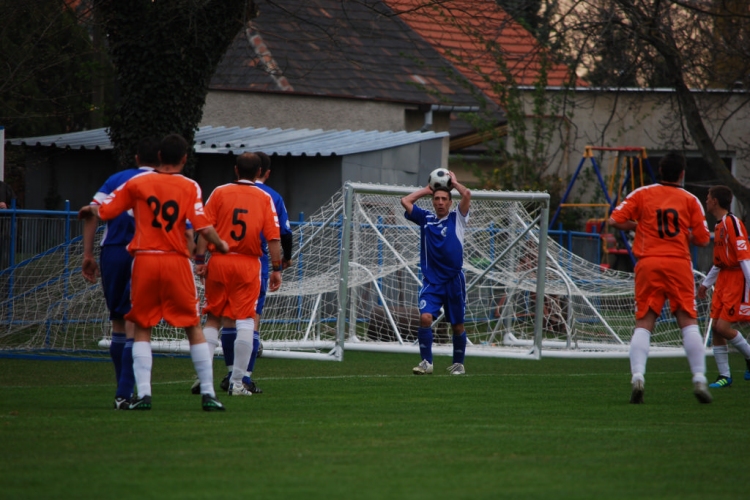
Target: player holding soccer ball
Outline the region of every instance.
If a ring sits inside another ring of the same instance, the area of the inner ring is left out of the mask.
[[[420,262],[423,280],[419,296],[420,323],[418,337],[421,361],[413,370],[415,375],[433,374],[432,346],[433,340],[432,323],[443,306],[446,319],[451,323],[453,336],[453,364],[447,369],[451,375],[465,374],[464,360],[467,341],[464,325],[466,294],[465,279],[463,271],[463,242],[468,220],[471,196],[470,191],[456,180],[455,173],[447,172],[451,182],[447,184],[434,180],[438,177],[436,170],[430,177],[430,184],[402,198],[401,203],[405,210],[405,217],[421,227]],[[432,196],[434,213],[419,207],[414,203],[424,196]],[[456,210],[451,211],[452,202],[451,187],[457,190],[461,198]]]
[[[730,368],[727,342],[733,345],[745,358],[747,367],[744,378],[750,381],[750,346],[744,337],[733,327],[731,323],[750,320],[750,250],[747,233],[743,222],[730,212],[733,195],[727,186],[713,186],[709,190],[706,202],[707,210],[717,219],[714,234],[713,266],[698,289],[698,298],[705,298],[707,289],[715,284],[711,308],[711,317],[713,321],[713,352],[719,373],[717,380],[708,386],[712,388],[722,388],[731,386],[732,380]]]

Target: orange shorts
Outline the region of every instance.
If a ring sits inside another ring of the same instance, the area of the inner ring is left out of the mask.
[[[750,321],[750,295],[747,289],[744,274],[740,268],[733,268],[731,269],[722,269],[719,273],[714,289],[712,297],[711,312],[711,318],[715,320],[722,319],[729,322]]]
[[[684,310],[692,318],[697,318],[695,298],[695,285],[692,268],[692,264],[689,259],[673,258],[647,257],[639,260],[635,268],[635,286],[636,308],[635,315],[636,319],[642,319],[650,309],[660,315],[667,299],[669,300],[671,312],[674,314],[677,310]]]
[[[213,254],[208,263],[205,281],[205,304],[203,312],[219,317],[226,317],[232,319],[245,319],[254,318],[261,287],[261,268],[260,257],[255,257],[239,254]]]
[[[133,262],[131,285],[131,311],[124,317],[143,328],[156,326],[162,318],[172,326],[181,328],[198,325],[200,321],[198,313],[198,299],[191,262],[187,257],[174,253],[155,253],[137,252]]]

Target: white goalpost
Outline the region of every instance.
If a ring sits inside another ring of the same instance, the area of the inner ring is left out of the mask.
[[[292,266],[284,271],[281,290],[268,294],[260,328],[265,357],[284,357],[342,361],[346,350],[417,353],[416,336],[419,324],[418,295],[421,284],[419,265],[420,228],[406,219],[399,199],[418,188],[412,187],[356,183],[348,183],[323,206],[294,230],[295,252]],[[472,191],[470,218],[464,241],[464,270],[467,286],[465,324],[468,341],[466,355],[534,359],[544,356],[567,357],[626,357],[634,323],[633,274],[605,269],[572,254],[548,237],[549,197],[548,193],[483,191]],[[80,274],[82,248],[78,240],[35,257],[29,263],[1,276],[12,295],[0,300],[0,350],[100,351],[109,344],[110,328],[100,286],[86,283]],[[651,356],[683,356],[681,333],[666,306],[652,335]],[[157,352],[189,352],[183,331],[160,324],[153,333],[153,349]],[[436,355],[452,355],[451,328],[440,316],[433,325]],[[708,299],[698,302],[701,321],[708,322]],[[417,204],[432,210],[430,198],[423,198]],[[459,196],[454,190],[454,208]]]

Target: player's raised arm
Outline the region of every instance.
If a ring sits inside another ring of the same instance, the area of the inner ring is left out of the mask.
[[[401,204],[404,208],[407,214],[411,215],[414,205],[416,201],[425,196],[431,196],[433,192],[429,186],[426,186],[402,198],[401,199]]]
[[[461,199],[459,203],[458,208],[460,212],[464,217],[468,214],[470,207],[471,194],[470,190],[458,182],[454,172],[450,171],[449,174],[451,178],[452,183],[452,187],[456,188],[460,195]]]

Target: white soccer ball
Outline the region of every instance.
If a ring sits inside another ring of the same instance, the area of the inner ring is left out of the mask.
[[[430,173],[428,181],[428,185],[433,191],[439,188],[446,188],[450,189],[452,185],[452,181],[448,170],[444,168],[437,168]]]

